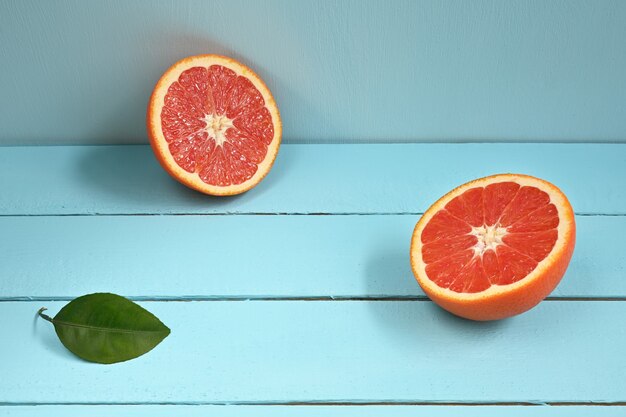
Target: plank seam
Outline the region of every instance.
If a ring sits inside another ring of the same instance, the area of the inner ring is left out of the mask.
[[[235,212],[213,213],[194,213],[180,212],[152,213],[145,212],[141,213],[56,213],[20,214],[0,214],[0,217],[4,217],[8,218],[15,217],[120,217],[124,216],[131,217],[146,217],[161,216],[165,217],[172,216],[421,216],[424,212]],[[626,213],[603,213],[575,212],[575,215],[581,217],[625,217]]]
[[[426,145],[452,145],[452,146],[469,144],[504,145],[528,144],[545,145],[622,145],[626,144],[626,139],[614,140],[599,140],[595,141],[558,139],[550,140],[528,139],[529,140],[517,139],[505,141],[496,139],[492,140],[486,139],[473,139],[469,138],[463,139],[393,139],[389,140],[375,139],[331,139],[327,140],[305,139],[300,139],[294,140],[284,139],[281,146],[290,146],[347,145]],[[83,143],[79,142],[63,143],[52,143],[40,144],[36,142],[25,144],[23,142],[2,144],[0,148],[24,148],[31,147],[45,148],[43,147],[53,148],[70,147],[68,148],[89,147],[120,147],[124,146],[133,147],[146,147],[150,144],[145,141],[132,141],[134,142],[121,143],[117,142],[111,143]]]
[[[252,302],[256,301],[267,302],[277,301],[330,302],[432,302],[427,296],[311,296],[217,296],[127,296],[128,299],[139,302],[244,302],[248,301]],[[626,296],[607,296],[595,297],[583,296],[579,297],[565,296],[550,296],[543,301],[554,302],[621,302],[626,301]],[[11,297],[0,297],[0,302],[60,302],[73,300],[76,296],[53,296],[49,297],[37,296],[13,296]]]
[[[227,401],[203,402],[77,402],[0,402],[0,407],[33,406],[178,406],[258,406],[262,407],[285,406],[299,407],[304,406],[335,406],[339,407],[354,406],[364,407],[369,406],[439,406],[443,407],[456,406],[466,407],[464,406],[481,407],[485,406],[502,407],[533,406],[568,407],[584,406],[595,407],[626,407],[626,401],[603,402],[599,401],[530,401],[520,402],[514,401],[496,402],[430,401],[407,401],[403,400],[393,401],[388,400],[376,401],[347,401],[341,400],[333,401],[321,400],[319,401]]]

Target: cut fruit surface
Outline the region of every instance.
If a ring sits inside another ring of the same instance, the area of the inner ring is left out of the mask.
[[[573,210],[564,194],[555,186],[543,180],[525,175],[503,174],[479,179],[463,185],[448,193],[428,209],[416,225],[411,242],[411,260],[412,268],[418,282],[428,296],[446,310],[463,317],[476,320],[494,320],[512,316],[532,308],[547,296],[559,283],[569,263],[575,244],[575,223]]]
[[[147,127],[151,145],[159,162],[172,177],[191,188],[212,195],[231,195],[245,192],[260,182],[270,170],[276,156],[281,141],[282,127],[278,110],[270,91],[254,72],[242,64],[232,59],[216,55],[200,55],[186,58],[173,65],[159,80],[150,99],[147,116]]]

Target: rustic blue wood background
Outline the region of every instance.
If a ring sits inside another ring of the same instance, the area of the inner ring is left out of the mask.
[[[332,144],[324,145],[283,145],[275,168],[257,188],[237,198],[212,198],[195,193],[174,182],[158,167],[148,146],[0,147],[0,254],[0,323],[6,336],[0,344],[2,375],[0,382],[0,415],[25,416],[210,414],[227,416],[420,415],[618,416],[625,410],[626,286],[624,281],[626,234],[626,144]],[[418,216],[435,198],[463,180],[508,168],[541,176],[558,184],[570,197],[577,215],[578,245],[563,283],[540,306],[518,317],[494,323],[475,323],[451,316],[430,303],[411,276],[408,255],[409,239]],[[48,322],[36,319],[37,308],[47,306],[53,314],[74,296],[97,291],[111,291],[131,297],[159,316],[173,330],[171,335],[149,355],[109,367],[82,362],[63,349]]]
[[[360,416],[591,416],[626,416],[626,80],[626,1],[504,1],[252,0],[56,1],[0,1],[0,146],[0,160],[0,416]],[[476,323],[456,318],[433,305],[416,284],[409,267],[409,239],[420,214],[443,193],[470,179],[500,172],[520,172],[545,178],[562,188],[575,208],[578,232],[576,251],[563,281],[547,300],[526,314],[500,322]],[[258,187],[239,197],[213,198],[188,190],[165,175],[147,145],[144,128],[145,105],[154,82],[172,62],[187,55],[210,52],[232,55],[258,70],[275,94],[283,116],[285,141],[272,172]],[[54,315],[69,299],[95,291],[110,291],[133,298],[161,318],[173,331],[154,351],[133,361],[105,367],[80,361],[63,348],[49,323],[36,319],[36,310],[45,305]],[[442,142],[396,144],[366,142]]]
[[[145,143],[144,110],[150,90],[164,69],[186,55],[214,52],[236,57],[257,70],[274,92],[284,119],[284,133],[286,142],[451,141],[622,141],[626,139],[626,2],[619,0],[486,0],[472,1],[408,0],[308,0],[108,0],[4,0],[0,2],[0,144],[51,143]]]

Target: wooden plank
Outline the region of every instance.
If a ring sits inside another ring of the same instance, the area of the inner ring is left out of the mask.
[[[137,360],[109,366],[93,364],[76,359],[62,347],[49,323],[35,317],[37,309],[45,304],[53,315],[65,303],[57,302],[0,302],[0,314],[4,336],[0,345],[0,357],[4,358],[0,383],[0,404],[64,403],[228,403],[385,401],[436,402],[624,402],[626,397],[623,385],[626,363],[623,347],[626,342],[626,302],[559,301],[542,303],[538,308],[518,317],[501,322],[479,323],[459,319],[442,311],[430,302],[412,301],[276,301],[220,302],[151,302],[142,304],[163,320],[172,330],[171,335],[153,351]]]
[[[274,169],[258,187],[243,195],[232,198],[211,198],[189,190],[170,179],[161,169],[148,146],[39,147],[0,147],[0,215],[79,214],[107,214],[240,213],[420,213],[447,191],[471,179],[500,172],[520,172],[542,177],[555,183],[569,196],[577,213],[608,214],[626,214],[626,145],[612,144],[400,144],[396,145],[286,145],[282,147]]]
[[[262,416],[285,417],[339,417],[348,416],[381,417],[455,417],[459,416],[470,417],[490,417],[495,416],[522,417],[548,416],[553,417],[585,417],[591,415],[601,417],[622,417],[626,411],[626,407],[582,406],[553,407],[543,406],[378,406],[218,406],[178,405],[159,406],[141,405],[118,405],[114,406],[98,405],[57,405],[55,406],[10,406],[0,407],[0,416],[9,417],[52,417],[56,416],[71,417],[124,417],[129,416],[144,417],[166,417],[174,416],[197,417],[257,417]]]
[[[355,297],[376,296],[423,296],[410,269],[408,252],[411,235],[418,216],[381,215],[371,216],[247,216],[110,216],[0,217],[0,253],[4,254],[0,267],[0,298],[33,297],[56,297],[69,298],[95,291],[110,291],[134,297],[300,297],[323,296]],[[626,297],[626,282],[623,278],[625,258],[622,252],[626,244],[626,216],[578,216],[578,245],[569,270],[553,296],[578,297]]]

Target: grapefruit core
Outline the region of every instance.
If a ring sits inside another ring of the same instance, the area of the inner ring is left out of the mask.
[[[410,255],[413,272],[423,290],[438,305],[456,315],[473,320],[492,320],[506,318],[526,311],[538,304],[558,285],[570,261],[575,246],[575,222],[573,210],[565,195],[555,186],[546,181],[526,175],[502,174],[478,179],[458,187],[441,198],[426,211],[415,227],[411,243]]]
[[[191,188],[210,195],[232,195],[242,193],[257,185],[270,170],[277,154],[281,140],[282,126],[277,106],[269,90],[260,78],[249,68],[231,58],[215,55],[199,55],[186,58],[176,63],[164,73],[156,85],[149,102],[147,114],[147,130],[151,145],[160,164],[175,179]]]

